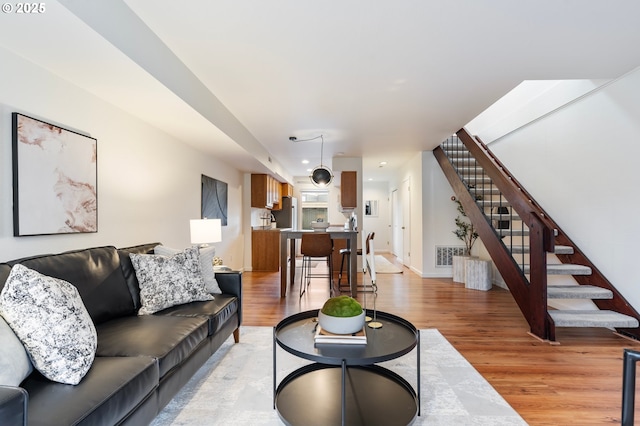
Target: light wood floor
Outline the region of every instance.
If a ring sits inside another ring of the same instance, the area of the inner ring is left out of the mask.
[[[554,346],[538,341],[527,334],[528,327],[509,292],[497,287],[487,292],[469,290],[449,279],[423,279],[405,267],[403,274],[378,274],[377,308],[406,318],[419,328],[437,328],[450,342],[530,425],[593,425],[620,424],[622,391],[622,360],[624,347],[640,350],[640,344],[617,336],[608,330],[590,329],[557,329],[557,338],[561,345]],[[245,272],[243,276],[243,325],[272,326],[288,315],[305,310],[320,308],[329,295],[327,280],[313,281],[310,290],[302,299],[298,298],[299,278],[283,299],[279,294],[279,273]],[[636,410],[635,418],[640,422],[640,410]],[[370,308],[372,300],[369,295],[367,303]],[[358,298],[362,303],[364,294],[359,294]],[[393,262],[392,256],[385,256]]]

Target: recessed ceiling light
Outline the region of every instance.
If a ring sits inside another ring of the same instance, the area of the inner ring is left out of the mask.
[[[302,160],[302,164],[308,164],[309,162],[309,160],[304,159],[306,160]]]

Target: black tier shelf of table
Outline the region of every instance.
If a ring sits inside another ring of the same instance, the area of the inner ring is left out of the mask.
[[[305,366],[288,375],[280,384],[276,392],[275,406],[282,421],[288,425],[320,426],[345,424],[350,425],[383,426],[408,425],[414,422],[418,413],[418,399],[410,384],[394,372],[379,366],[355,366],[347,368],[345,388],[345,405],[343,410],[341,398],[342,367],[314,363]]]
[[[284,319],[273,329],[273,373],[274,407],[283,421],[289,425],[325,425],[329,424],[370,425],[410,425],[420,413],[420,332],[409,322],[400,317],[385,312],[375,311],[376,320],[382,323],[382,328],[374,329],[366,327],[367,343],[362,345],[328,344],[314,344],[318,310],[312,310],[293,315]],[[394,359],[407,354],[417,347],[417,394],[407,381],[392,371],[373,364]],[[301,368],[288,375],[276,388],[276,346],[298,357],[317,362]],[[374,316],[374,312],[367,309],[367,315]]]
[[[395,359],[408,353],[419,343],[419,331],[408,321],[395,315],[380,311],[376,311],[376,320],[383,324],[382,328],[374,329],[365,327],[367,338],[367,345],[351,345],[329,344],[316,345],[313,338],[317,324],[318,310],[311,310],[292,315],[282,320],[274,329],[274,339],[277,344],[286,351],[296,356],[313,361],[333,365],[341,365],[344,359],[348,365],[368,365]],[[367,315],[373,317],[373,310],[366,310]]]

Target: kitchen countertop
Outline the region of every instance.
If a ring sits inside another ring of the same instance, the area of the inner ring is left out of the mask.
[[[289,228],[273,228],[270,226],[252,226],[252,230],[255,231],[281,231],[285,229],[291,229]]]

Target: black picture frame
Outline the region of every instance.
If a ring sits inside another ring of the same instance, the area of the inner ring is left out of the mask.
[[[221,226],[227,226],[228,222],[227,218],[228,206],[228,187],[227,183],[221,181],[207,176],[203,174],[201,177],[201,219],[221,219]]]
[[[19,113],[13,112],[12,117],[13,214],[14,236],[47,235],[81,233],[94,233],[98,231],[97,199],[97,139]]]

